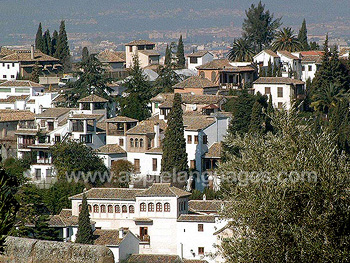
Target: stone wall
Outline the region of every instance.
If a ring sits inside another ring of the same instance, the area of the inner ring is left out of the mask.
[[[0,258],[0,263],[79,263],[114,263],[114,259],[112,251],[108,248],[104,246],[90,245],[50,241],[45,241],[32,239],[13,237],[7,237],[5,251],[5,255]]]

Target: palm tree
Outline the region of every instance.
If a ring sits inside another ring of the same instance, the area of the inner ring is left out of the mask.
[[[227,56],[229,60],[234,61],[252,61],[253,55],[254,57],[253,48],[250,42],[247,40],[243,38],[239,38],[234,40],[232,47],[229,52]]]
[[[291,52],[298,51],[302,49],[302,45],[298,39],[294,32],[290,27],[286,27],[286,28],[281,29],[276,35],[274,42],[272,43],[272,47],[274,51],[281,50],[285,50]]]

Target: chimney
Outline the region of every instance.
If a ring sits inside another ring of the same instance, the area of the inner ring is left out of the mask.
[[[124,236],[124,229],[123,228],[119,228],[119,239],[122,239]]]
[[[35,50],[34,49],[34,45],[31,45],[31,59],[34,60],[34,54]]]
[[[203,201],[207,200],[206,199],[206,194],[203,194]]]
[[[157,124],[154,124],[154,131],[155,135],[154,142],[154,148],[158,148],[159,146],[159,142],[160,132],[159,123],[155,123]]]

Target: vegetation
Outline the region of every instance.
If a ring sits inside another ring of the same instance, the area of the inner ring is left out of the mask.
[[[304,51],[306,51],[310,49],[310,47],[308,41],[307,33],[306,20],[304,19],[302,23],[302,25],[299,31],[298,38],[299,41],[301,45],[301,49]]]
[[[89,212],[88,208],[87,199],[85,194],[83,194],[82,205],[78,220],[78,229],[75,242],[77,243],[84,244],[93,244],[93,233],[91,225]]]
[[[31,81],[38,83],[39,83],[40,70],[38,62],[37,61],[33,68],[30,78],[30,82]]]
[[[291,52],[298,51],[302,49],[302,45],[294,33],[294,32],[290,27],[286,27],[277,32],[276,35],[275,39],[272,45],[273,49],[273,50],[277,51],[278,50],[285,50]]]
[[[40,22],[38,28],[36,35],[35,42],[35,48],[41,51],[43,51],[44,46],[43,33],[42,29],[42,25]]]
[[[60,26],[57,42],[56,49],[54,56],[59,59],[63,65],[64,72],[69,72],[71,69],[71,63],[70,52],[68,44],[68,40],[66,31],[65,26],[65,21],[62,20]]]
[[[89,52],[87,47],[84,47],[82,50],[82,57],[81,61],[82,63],[86,63],[90,57]]]
[[[130,178],[127,176],[134,172],[134,165],[130,162],[126,160],[118,160],[112,163],[110,171],[112,176],[112,185],[113,187],[122,188],[128,188],[129,186]]]
[[[252,61],[252,59],[254,55],[253,48],[249,40],[242,38],[238,38],[240,39],[235,39],[232,45],[232,47],[227,55],[229,60],[234,61],[238,61],[242,62],[247,61]]]
[[[173,87],[174,85],[180,82],[181,79],[180,79],[179,75],[175,73],[175,71],[170,67],[172,66],[168,66],[164,65],[166,66],[160,66],[158,71],[159,75],[157,79],[155,84],[158,89],[158,93],[163,93],[161,92],[170,93],[174,92]]]
[[[176,55],[177,61],[177,68],[181,69],[185,68],[185,62],[184,50],[184,46],[182,36],[181,34],[178,42]]]
[[[170,47],[167,45],[165,53],[165,57],[164,64],[166,67],[170,67],[172,63],[172,58],[171,47]]]

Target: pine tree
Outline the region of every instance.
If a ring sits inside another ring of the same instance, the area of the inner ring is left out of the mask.
[[[310,50],[319,50],[320,47],[319,46],[316,41],[311,41],[310,44]]]
[[[171,49],[167,44],[165,55],[164,65],[168,67],[170,67],[172,63],[172,58]]]
[[[179,41],[178,41],[176,57],[177,57],[177,66],[180,70],[181,69],[185,68],[185,61],[184,50],[184,46],[182,38],[182,35],[180,35]]]
[[[271,59],[268,61],[268,65],[266,75],[268,77],[272,77],[273,75],[273,71]]]
[[[273,65],[273,72],[272,76],[275,77],[277,77],[278,71],[278,67],[276,63]]]
[[[266,132],[273,132],[273,127],[271,123],[271,117],[274,112],[272,97],[271,93],[269,96],[268,105],[266,113],[265,122],[265,128]]]
[[[36,35],[35,44],[35,48],[41,51],[43,51],[44,47],[44,42],[42,29],[42,25],[40,22],[39,25]]]
[[[301,44],[303,50],[306,51],[310,49],[308,42],[307,33],[306,20],[304,19],[302,23],[302,25],[299,31],[298,38],[298,39]]]
[[[32,81],[38,83],[39,83],[40,70],[38,62],[37,61],[32,70],[32,72],[30,77],[30,81]]]
[[[256,101],[253,106],[250,120],[249,131],[251,133],[262,133],[263,130],[262,126],[263,120],[262,109],[262,105],[257,101]]]
[[[58,33],[56,29],[53,33],[52,40],[51,49],[51,53],[49,53],[53,56],[55,56],[56,51],[57,47],[58,35]]]
[[[44,34],[43,39],[44,43],[43,52],[44,54],[51,55],[52,47],[52,42],[49,30],[47,29]]]
[[[278,67],[277,76],[278,77],[282,77],[282,67]]]
[[[167,128],[165,132],[165,136],[163,142],[163,152],[161,164],[161,168],[162,172],[173,172],[174,170],[177,172],[188,171],[188,166],[186,148],[186,142],[184,136],[183,116],[182,103],[181,95],[177,93],[174,94],[174,99],[172,108],[170,112],[169,117],[167,124]]]
[[[49,222],[48,224],[49,218],[47,215],[39,215],[35,222],[35,226],[34,226],[32,234],[35,239],[43,240],[56,241],[61,241],[61,238],[59,238],[59,231],[52,227],[49,227]]]
[[[89,52],[87,47],[84,47],[82,50],[82,57],[81,61],[84,62],[86,62],[89,58]]]
[[[66,31],[65,26],[65,21],[62,20],[60,26],[60,27],[55,55],[56,58],[60,59],[60,60],[63,65],[64,70],[65,72],[69,72],[71,68],[70,53],[68,44],[68,40]]]
[[[88,208],[87,199],[85,192],[83,195],[81,211],[80,211],[78,219],[78,229],[75,242],[77,243],[84,244],[93,244],[93,233],[90,220],[90,216]]]

